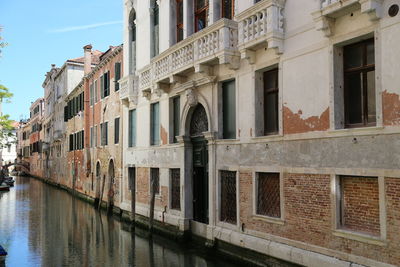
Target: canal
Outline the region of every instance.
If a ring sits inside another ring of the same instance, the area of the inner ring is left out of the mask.
[[[7,250],[9,254],[6,260],[6,266],[115,266],[137,266],[141,267],[166,266],[170,267],[181,266],[243,266],[224,261],[221,257],[209,256],[200,249],[181,245],[160,237],[154,237],[151,241],[145,238],[143,234],[138,233],[134,234],[128,231],[128,226],[111,217],[97,211],[89,204],[73,197],[64,191],[60,190],[29,177],[16,177],[16,185],[8,192],[0,193],[0,243]]]

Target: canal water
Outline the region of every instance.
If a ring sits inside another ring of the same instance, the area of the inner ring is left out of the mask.
[[[9,253],[4,265],[13,267],[38,266],[124,266],[153,267],[164,266],[168,267],[183,266],[211,266],[226,267],[243,266],[224,261],[221,257],[211,256],[194,247],[183,246],[159,237],[154,237],[151,242],[138,233],[133,234],[127,230],[124,224],[95,210],[91,205],[73,197],[64,191],[54,188],[30,177],[16,177],[16,185],[8,192],[0,192],[0,243]]]

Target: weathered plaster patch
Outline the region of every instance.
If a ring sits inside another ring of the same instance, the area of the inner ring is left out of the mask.
[[[398,94],[394,93],[390,93],[386,90],[382,93],[383,109],[383,117],[384,125],[400,125],[400,97]]]
[[[160,129],[161,127],[160,133],[161,131],[161,140],[163,145],[168,143],[168,135],[164,127],[161,125]]]
[[[319,116],[314,116],[304,119],[301,118],[302,112],[300,109],[297,113],[293,113],[289,108],[285,107],[283,109],[284,123],[283,121],[284,130],[284,134],[288,134],[303,133],[313,131],[324,131],[329,129],[329,107]]]

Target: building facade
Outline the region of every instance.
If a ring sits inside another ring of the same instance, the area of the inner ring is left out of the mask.
[[[398,141],[400,126],[399,54],[395,51],[400,30],[397,0],[300,1],[284,0],[202,1],[198,0],[152,1],[124,0],[124,77],[120,80],[122,105],[123,152],[122,207],[130,211],[130,195],[136,198],[136,213],[149,217],[151,186],[155,192],[155,219],[214,242],[222,241],[306,266],[346,266],[351,263],[373,266],[392,266],[400,263],[399,244],[400,208],[398,204],[400,182]]]
[[[29,134],[30,150],[29,164],[30,168],[30,174],[39,177],[43,177],[44,169],[44,159],[42,151],[42,147],[44,138],[43,124],[44,114],[44,98],[40,98],[33,102],[30,108],[30,119],[28,123],[30,130]]]

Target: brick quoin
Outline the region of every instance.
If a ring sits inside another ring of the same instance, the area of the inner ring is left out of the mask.
[[[250,171],[241,171],[239,179],[240,186],[239,188],[240,200],[239,204],[240,212],[240,224],[244,223],[245,233],[249,230],[273,235],[322,247],[356,255],[396,265],[400,264],[400,251],[397,249],[400,245],[400,179],[396,178],[386,179],[387,205],[387,244],[383,246],[381,245],[374,245],[354,240],[333,235],[335,227],[332,223],[332,212],[330,179],[330,175],[306,174],[297,174],[287,173],[283,174],[283,182],[284,192],[281,201],[284,201],[284,225],[269,222],[259,219],[253,215],[253,198],[255,195],[253,191],[253,173]],[[371,187],[375,184],[370,182],[366,187]],[[369,189],[370,194],[376,189]]]

